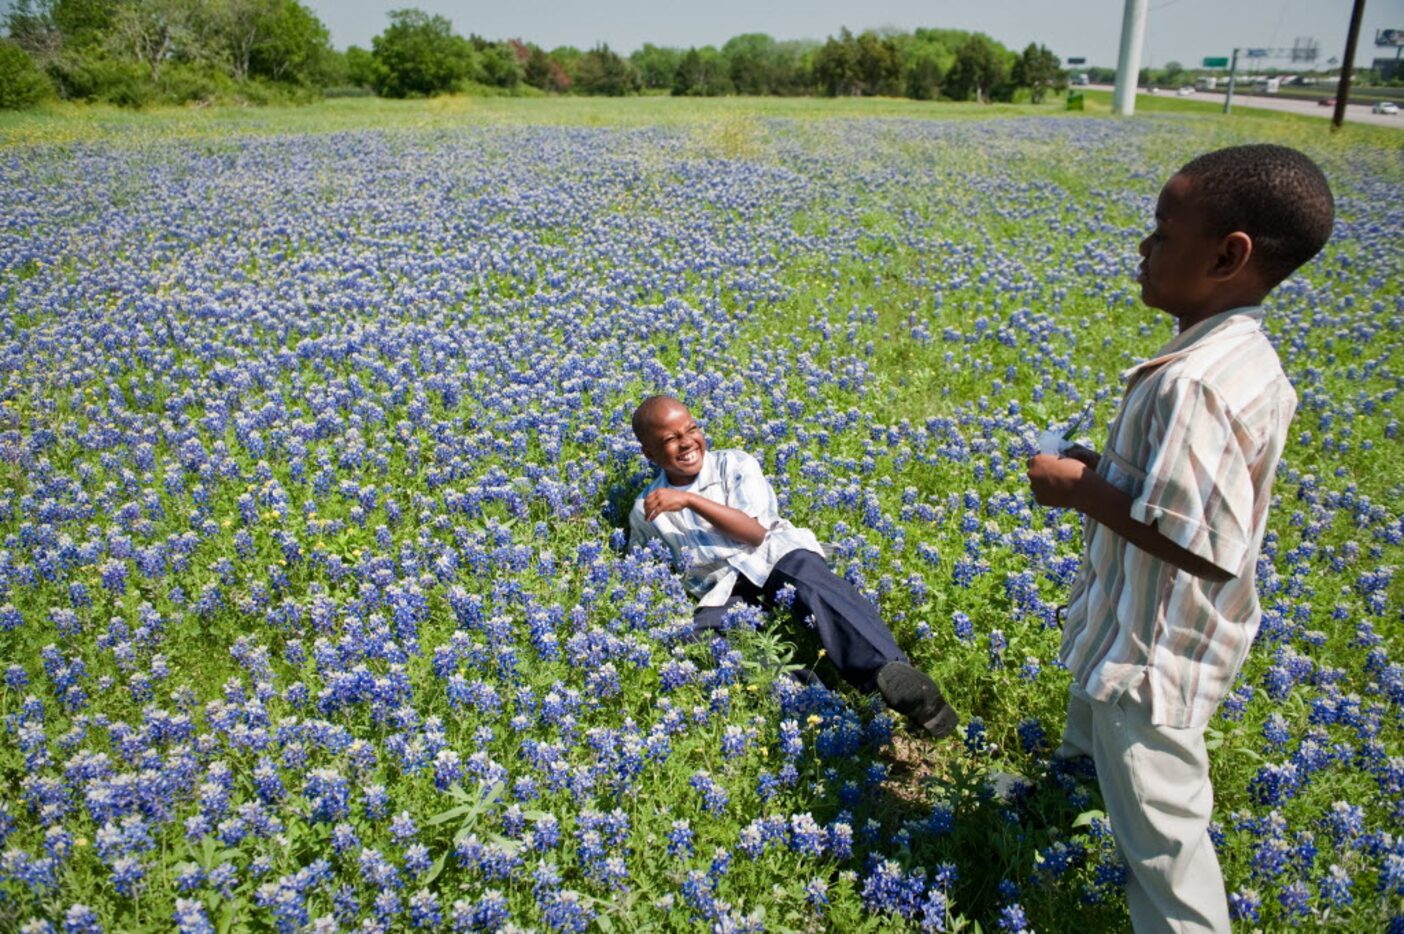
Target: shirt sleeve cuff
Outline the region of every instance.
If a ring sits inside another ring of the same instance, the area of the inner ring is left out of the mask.
[[[1166,510],[1141,500],[1135,500],[1132,505],[1130,514],[1133,519],[1145,525],[1153,525],[1160,534],[1182,548],[1229,574],[1236,576],[1240,573],[1248,551],[1247,542],[1235,536],[1227,535],[1196,519]]]

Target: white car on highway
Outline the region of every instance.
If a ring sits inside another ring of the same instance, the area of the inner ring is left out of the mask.
[[[1372,108],[1372,113],[1377,114],[1392,115],[1396,115],[1399,110],[1398,105],[1391,101],[1378,101]]]

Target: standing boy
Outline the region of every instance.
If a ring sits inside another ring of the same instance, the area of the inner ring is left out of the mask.
[[[632,428],[646,456],[660,471],[635,502],[630,515],[632,546],[659,537],[677,558],[686,558],[684,586],[699,602],[694,614],[695,631],[720,630],[728,607],[743,603],[773,608],[792,596],[791,609],[797,618],[811,618],[828,657],[848,682],[865,691],[880,690],[888,706],[933,736],[948,735],[957,725],[956,715],[928,675],[910,666],[871,602],[828,568],[814,534],[779,517],[776,496],[754,457],[740,450],[709,451],[704,433],[685,405],[670,396],[646,398],[633,413]]]
[[[1150,359],[1127,371],[1125,396],[1100,457],[1084,449],[1067,458],[1040,454],[1029,461],[1028,477],[1037,502],[1085,513],[1084,560],[1069,602],[1060,656],[1073,677],[1061,755],[1091,755],[1119,848],[1129,865],[1127,899],[1135,931],[1230,931],[1224,885],[1207,828],[1213,804],[1203,732],[1245,659],[1261,617],[1254,578],[1275,473],[1297,399],[1262,328],[1260,303],[1274,287],[1323,248],[1333,226],[1333,198],[1322,172],[1308,157],[1285,147],[1251,144],[1212,152],[1187,163],[1161,190],[1155,212],[1156,229],[1140,243],[1141,300],[1178,318],[1178,335]]]

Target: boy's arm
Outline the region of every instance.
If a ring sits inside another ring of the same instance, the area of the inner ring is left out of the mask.
[[[755,518],[740,510],[708,499],[695,493],[665,487],[653,491],[644,499],[644,518],[650,522],[660,513],[690,509],[724,534],[751,547],[760,545],[768,532]]]
[[[660,537],[656,529],[644,519],[644,512],[641,500],[637,500],[631,508],[629,516],[630,530],[629,547],[641,547],[652,538]]]
[[[1076,509],[1155,557],[1200,578],[1219,583],[1232,579],[1234,575],[1182,547],[1160,533],[1156,528],[1133,519],[1131,515],[1133,500],[1077,459],[1052,455],[1037,455],[1028,461],[1028,476],[1036,501],[1043,505]]]

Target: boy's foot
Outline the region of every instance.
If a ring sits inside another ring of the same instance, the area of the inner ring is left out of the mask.
[[[923,672],[904,662],[894,661],[882,666],[877,675],[877,687],[889,707],[932,736],[938,738],[949,734],[955,730],[958,720],[956,713],[946,701],[932,679]]]

